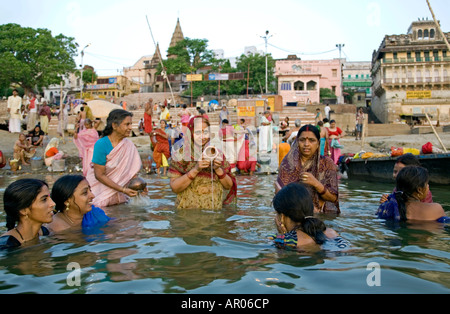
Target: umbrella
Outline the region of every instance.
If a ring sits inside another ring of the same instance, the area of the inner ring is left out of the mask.
[[[116,109],[123,109],[121,106],[107,101],[101,100],[95,100],[87,102],[88,106],[90,107],[95,118],[107,118],[110,112]],[[76,106],[78,107],[74,110],[76,114],[79,113],[80,109],[83,106]]]
[[[216,100],[212,100],[209,102],[209,106],[214,105],[212,106],[217,105],[220,103]]]

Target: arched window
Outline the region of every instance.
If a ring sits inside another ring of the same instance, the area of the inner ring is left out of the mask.
[[[424,39],[430,38],[429,37],[429,33],[428,29],[425,29],[424,32]]]
[[[296,81],[298,82],[295,82],[294,86],[294,90],[299,91],[305,90],[304,89],[304,83],[300,81]]]
[[[423,33],[421,29],[419,29],[418,32],[418,39],[422,39],[423,35]]]
[[[311,82],[310,80],[307,84],[307,90],[316,90],[317,83],[316,82],[311,80]]]
[[[433,39],[435,38],[435,31],[436,30],[432,29],[430,31],[430,38]]]

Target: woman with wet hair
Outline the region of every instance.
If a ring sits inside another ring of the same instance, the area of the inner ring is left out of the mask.
[[[54,213],[54,208],[55,204],[51,198],[49,189],[47,183],[43,181],[34,179],[21,179],[12,183],[6,188],[3,199],[6,216],[6,226],[8,230],[0,239],[0,249],[19,247],[27,243],[34,242],[39,239],[40,235],[48,235],[50,231],[42,225],[52,221]]]
[[[422,201],[427,197],[429,189],[429,175],[427,169],[417,166],[408,166],[400,170],[396,178],[396,191],[389,195],[388,200],[379,206],[377,213],[378,218],[399,221],[413,220],[426,221],[437,221],[444,222],[450,219],[445,217],[445,213],[441,205],[437,203],[423,203]]]
[[[311,250],[318,249],[329,240],[333,240],[332,244],[340,248],[348,247],[348,242],[341,238],[335,230],[326,227],[323,221],[314,216],[314,206],[308,190],[303,184],[295,183],[291,183],[286,186],[276,194],[273,200],[273,206],[276,212],[275,222],[277,227],[278,235],[270,237],[274,242],[277,247],[282,248],[298,250],[302,250],[306,249]]]
[[[110,220],[100,208],[93,206],[92,202],[95,196],[92,192],[88,182],[84,176],[78,175],[67,175],[58,179],[53,186],[51,196],[55,203],[56,214],[53,220],[47,227],[53,232],[56,233],[75,227],[91,228],[103,225]]]

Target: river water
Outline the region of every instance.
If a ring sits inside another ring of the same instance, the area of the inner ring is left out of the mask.
[[[268,242],[267,235],[276,232],[272,204],[274,175],[238,176],[238,196],[236,204],[220,211],[198,210],[175,210],[175,195],[170,189],[168,179],[157,179],[153,176],[144,177],[148,183],[150,202],[142,205],[130,204],[117,206],[106,209],[108,215],[115,218],[97,233],[88,235],[78,231],[71,231],[48,237],[41,237],[39,242],[16,250],[0,253],[0,293],[156,293],[231,294],[366,293],[450,293],[450,226],[437,223],[391,225],[374,217],[381,194],[393,190],[393,184],[377,184],[341,179],[340,188],[341,215],[321,215],[327,225],[338,232],[351,243],[351,248],[344,250],[333,250],[325,248],[319,252],[303,253],[279,250]],[[435,202],[442,203],[447,213],[450,209],[450,195],[446,186],[431,186]],[[0,197],[2,201],[5,188],[17,177],[1,177],[0,182]],[[5,232],[5,215],[3,210],[0,214],[0,232]],[[52,186],[58,176],[40,176]]]

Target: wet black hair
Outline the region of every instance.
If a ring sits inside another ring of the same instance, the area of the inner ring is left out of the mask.
[[[419,166],[408,166],[401,169],[397,175],[396,180],[396,189],[395,196],[398,204],[400,215],[400,221],[407,221],[406,212],[406,204],[408,201],[419,188],[423,188],[429,181],[429,174],[427,169]]]
[[[59,212],[63,212],[65,210],[66,206],[64,203],[71,197],[73,196],[74,192],[78,186],[86,177],[79,175],[67,175],[58,179],[53,186],[51,193],[51,199],[55,202],[56,206],[55,205],[55,210]]]
[[[279,214],[283,214],[291,219],[291,220],[300,225],[299,229],[308,235],[318,244],[323,244],[327,239],[324,233],[326,229],[324,222],[319,219],[311,217],[314,215],[314,207],[311,196],[308,190],[304,185],[297,183],[290,183],[278,192],[275,196],[272,202],[274,208]]]
[[[27,208],[32,206],[37,197],[42,190],[43,186],[49,187],[47,183],[41,180],[33,179],[19,179],[8,186],[5,191],[3,198],[4,208],[6,215],[6,226],[8,230],[12,230],[20,219],[20,211]]]
[[[401,156],[400,156],[396,159],[396,163],[401,163],[405,165],[406,166],[421,166],[419,159],[414,155],[410,153],[408,153]]]

